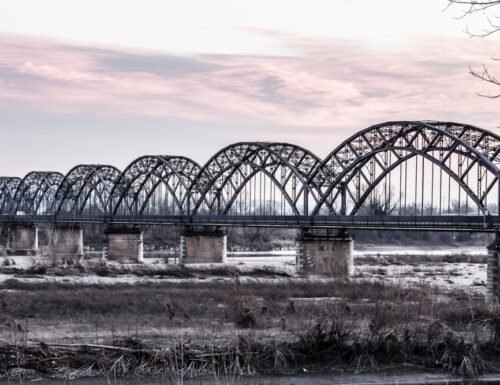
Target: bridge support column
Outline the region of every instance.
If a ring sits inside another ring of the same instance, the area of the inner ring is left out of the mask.
[[[185,228],[181,236],[180,247],[180,259],[181,263],[225,263],[227,258],[227,237],[223,229],[219,227],[213,228],[203,227],[199,228],[190,227]]]
[[[5,254],[10,247],[10,238],[11,240],[10,226],[8,222],[4,222],[0,223],[0,255],[5,255]]]
[[[487,269],[487,299],[490,301],[495,301],[500,299],[500,260],[499,256],[500,252],[500,233],[495,233],[495,239],[492,244],[488,246]]]
[[[107,253],[107,259],[112,261],[127,262],[143,262],[143,231],[138,227],[129,228],[127,227],[118,227],[110,226],[105,232],[105,249]]]
[[[354,272],[353,245],[353,240],[344,232],[338,233],[334,233],[329,229],[307,229],[302,229],[296,244],[297,253],[296,262],[297,270],[306,274],[310,274],[328,276],[342,278],[349,278],[353,276]]]
[[[10,224],[10,235],[9,233],[10,241],[9,254],[14,255],[33,255],[37,254],[39,248],[38,239],[38,229],[35,224]]]
[[[78,262],[84,257],[83,247],[83,228],[79,225],[55,225],[51,242],[53,256],[58,260]]]

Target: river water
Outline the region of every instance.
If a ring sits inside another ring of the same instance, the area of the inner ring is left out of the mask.
[[[189,380],[182,382],[169,379],[120,379],[86,378],[73,380],[53,379],[42,378],[38,379],[21,381],[17,380],[0,380],[0,385],[40,383],[50,385],[61,385],[65,384],[86,385],[163,385],[174,384],[197,385],[269,385],[345,385],[349,384],[356,385],[426,385],[442,385],[447,384],[466,385],[500,385],[500,375],[484,375],[476,379],[463,379],[443,374],[431,373],[384,374],[377,373],[373,374],[308,374],[292,376],[268,377],[251,377],[229,378],[209,378]]]

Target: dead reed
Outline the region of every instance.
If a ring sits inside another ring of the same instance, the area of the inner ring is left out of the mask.
[[[21,346],[9,344],[0,344],[0,374],[7,377],[20,374],[20,368],[26,373],[33,371],[45,375],[66,378],[70,372],[72,377],[83,376],[171,378],[188,378],[204,376],[232,376],[288,373],[303,370],[332,370],[342,368],[352,368],[358,370],[371,370],[390,365],[409,364],[416,368],[440,370],[466,377],[472,377],[498,366],[498,344],[467,343],[454,331],[442,323],[433,321],[422,324],[418,330],[409,327],[371,329],[369,333],[363,333],[355,330],[350,323],[338,318],[322,318],[314,322],[311,327],[300,333],[291,341],[265,341],[249,336],[238,336],[223,344],[201,344],[179,339],[172,346],[157,346],[135,339],[116,340],[112,345],[80,344],[42,344]]]
[[[333,370],[337,368],[367,370],[405,364],[421,368],[446,371],[465,376],[473,376],[486,371],[500,371],[500,309],[485,303],[484,298],[466,290],[447,290],[423,285],[403,286],[383,282],[303,279],[291,278],[244,280],[236,273],[231,279],[222,281],[204,279],[104,285],[67,282],[37,282],[12,278],[1,284],[0,288],[5,290],[0,297],[0,339],[7,341],[0,346],[0,374],[7,376],[22,373],[41,373],[52,376],[70,376],[93,375],[127,377],[141,376],[176,379],[200,376],[237,376],[258,373],[284,373],[302,370]],[[49,334],[47,327],[52,325],[59,330],[72,331],[72,342]],[[88,333],[94,326],[96,338],[89,338]],[[9,333],[17,337],[8,341]]]

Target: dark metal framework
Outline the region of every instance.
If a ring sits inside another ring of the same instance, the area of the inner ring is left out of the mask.
[[[114,198],[112,214],[126,214],[137,215],[157,213],[164,215],[184,215],[189,213],[193,200],[190,188],[196,181],[201,169],[197,163],[188,158],[179,156],[143,156],[133,161],[125,170],[119,182],[115,184],[112,194]]]
[[[0,213],[9,213],[12,206],[13,206],[16,193],[17,189],[21,183],[21,179],[17,177],[0,177]]]
[[[306,183],[309,176],[321,162],[320,158],[302,147],[285,143],[270,143],[264,142],[250,143],[246,142],[234,144],[223,149],[213,156],[205,165],[191,187],[196,203],[193,214],[212,214],[225,215],[239,213],[245,215],[288,213],[295,215],[308,215],[308,199],[310,186]]]
[[[41,171],[34,171],[27,174],[22,180],[16,190],[15,196],[10,207],[10,213],[13,215],[38,214],[47,214],[52,213],[52,208],[56,199],[56,192],[64,177],[61,173],[51,171],[47,172]]]
[[[68,172],[59,186],[53,203],[52,210],[55,214],[65,213],[86,214],[111,214],[113,202],[112,189],[122,180],[122,173],[115,166],[101,165],[78,165]]]
[[[243,217],[247,218],[294,217],[399,216],[485,215],[498,213],[500,198],[500,137],[488,131],[469,125],[448,122],[414,121],[398,121],[375,125],[357,133],[338,146],[323,160],[302,147],[285,143],[263,142],[244,142],[231,145],[218,152],[203,166],[183,156],[144,156],[135,160],[122,172],[115,167],[106,165],[78,165],[65,175],[55,172],[31,172],[22,179],[13,177],[0,177],[0,213],[2,218],[19,219],[23,216],[49,216],[97,218],[182,217]]]
[[[362,205],[384,180],[382,205],[390,210],[390,190],[394,182],[399,183],[400,187],[397,207],[400,215],[409,213],[408,200],[408,162],[413,159],[415,167],[412,186],[415,190],[412,214],[425,214],[426,207],[431,214],[437,207],[439,214],[443,213],[442,201],[436,208],[433,204],[435,195],[443,196],[443,172],[448,179],[447,188],[448,214],[452,203],[460,207],[463,198],[472,201],[484,215],[487,211],[487,197],[496,189],[495,209],[498,210],[499,194],[498,184],[499,168],[500,138],[495,134],[472,126],[453,123],[435,122],[389,122],[368,128],[351,137],[335,149],[311,175],[309,183],[321,191],[319,203],[311,214],[316,215],[326,208],[333,214],[337,206],[343,214],[347,213],[348,201],[352,202],[350,215],[355,215]],[[451,180],[456,183],[456,202],[452,202]],[[399,180],[392,180],[388,178],[397,167]],[[435,187],[436,173],[439,172],[439,181]],[[420,202],[417,202],[420,189]],[[426,187],[426,181],[432,182]],[[401,204],[404,197],[406,204]],[[426,192],[429,199],[425,199]]]

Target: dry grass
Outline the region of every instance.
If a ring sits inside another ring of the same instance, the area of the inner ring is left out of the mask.
[[[107,264],[103,262],[96,263],[61,265],[53,266],[49,264],[34,264],[27,268],[17,268],[11,266],[7,268],[0,268],[0,273],[26,277],[43,275],[64,276],[81,276],[91,274],[113,277],[124,275],[132,275],[142,277],[194,278],[200,278],[217,276],[218,277],[253,276],[260,277],[289,277],[292,275],[285,270],[270,266],[258,266],[243,269],[236,266],[225,265],[199,266],[171,265],[157,265],[125,264],[121,265],[113,264]]]
[[[465,253],[464,254],[446,255],[438,256],[440,255],[428,255],[424,254],[420,255],[409,255],[405,254],[393,255],[386,255],[382,254],[372,255],[360,255],[355,257],[355,264],[378,265],[412,265],[428,263],[428,264],[451,263],[462,263],[487,264],[487,255],[472,255]]]
[[[275,280],[241,280],[236,273],[229,282],[190,280],[178,282],[160,281],[141,284],[85,285],[71,283],[27,282],[11,278],[0,286],[4,291],[0,299],[0,338],[10,342],[0,347],[0,373],[8,373],[20,367],[52,375],[61,375],[69,370],[75,375],[152,376],[170,378],[181,378],[199,375],[215,376],[294,371],[304,367],[322,369],[341,367],[360,370],[367,370],[391,365],[410,364],[418,367],[442,370],[462,375],[473,376],[486,370],[500,371],[500,310],[485,303],[484,298],[464,290],[444,291],[435,287],[420,285],[408,287],[378,282],[282,278]],[[73,333],[69,339],[50,335],[47,325]]]
[[[186,378],[211,375],[216,378],[233,377],[258,373],[280,373],[308,369],[330,369],[348,367],[363,370],[379,368],[388,365],[410,364],[422,368],[443,370],[465,377],[474,377],[498,364],[498,360],[491,359],[498,350],[498,346],[489,344],[467,343],[456,333],[443,324],[435,321],[422,325],[418,331],[403,325],[398,328],[370,328],[369,334],[356,331],[351,325],[337,316],[323,317],[289,341],[263,341],[254,336],[236,337],[228,342],[203,344],[179,339],[169,347],[162,347],[146,344],[137,339],[115,340],[112,345],[69,345],[65,344],[49,345],[42,343],[37,346],[24,346],[6,345],[0,346],[0,373],[9,375],[13,369],[33,370],[46,375],[68,377],[68,372],[73,376],[136,377],[165,378],[179,382]]]
[[[80,285],[72,283],[28,282],[12,279],[5,281],[0,288],[13,291],[5,294],[5,300],[10,308],[15,308],[17,317],[22,318],[35,315],[42,318],[58,318],[66,315],[127,314],[139,308],[142,314],[168,314],[168,306],[180,309],[177,313],[186,312],[188,316],[217,319],[221,308],[236,309],[235,304],[244,299],[246,305],[267,307],[267,316],[280,317],[290,311],[290,299],[296,299],[293,312],[300,319],[304,318],[301,312],[312,310],[327,310],[330,304],[347,303],[355,317],[367,317],[373,314],[373,309],[387,308],[387,313],[393,316],[395,323],[407,316],[414,317],[421,315],[434,316],[459,324],[469,322],[475,317],[485,317],[491,314],[491,310],[486,304],[482,296],[474,297],[464,290],[445,292],[440,288],[417,285],[411,288],[398,285],[380,282],[330,280],[328,281],[285,279],[277,281],[258,281],[243,282],[237,277],[229,282],[209,281],[161,282],[154,283],[97,285]],[[405,312],[393,312],[397,308]]]

